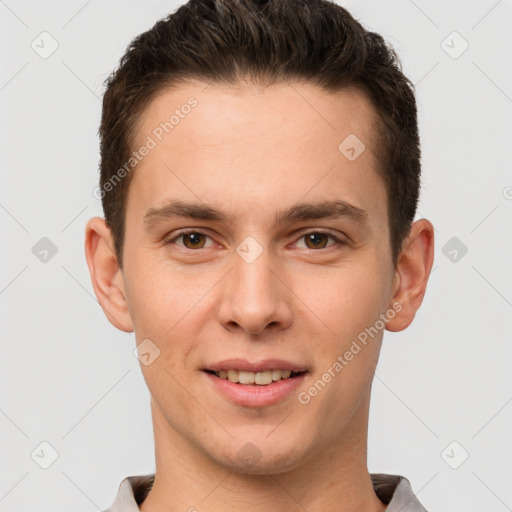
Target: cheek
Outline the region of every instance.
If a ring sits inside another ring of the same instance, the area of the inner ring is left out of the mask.
[[[353,264],[348,263],[342,267],[328,272],[319,273],[313,278],[304,280],[296,283],[299,297],[304,297],[304,302],[318,317],[322,324],[330,328],[324,331],[330,334],[333,339],[337,340],[337,348],[340,349],[362,330],[373,325],[387,304],[389,292],[385,282],[386,277],[382,268],[374,261],[361,261]]]
[[[182,382],[196,359],[189,357],[200,343],[204,321],[204,313],[212,287],[219,278],[212,274],[209,279],[172,268],[168,264],[140,257],[132,259],[129,287],[129,297],[130,309],[133,313],[136,338],[138,345],[148,338],[157,348],[158,357],[151,366],[140,365],[150,389],[154,388],[155,382],[161,379],[169,385],[169,371]]]
[[[344,274],[336,284],[332,284],[313,302],[319,310],[323,322],[329,326],[330,331],[323,329],[324,335],[311,344],[310,350],[319,356],[316,362],[315,377],[303,398],[310,400],[309,404],[304,406],[304,418],[316,428],[315,418],[322,418],[322,425],[318,435],[330,439],[344,431],[347,425],[356,414],[362,414],[364,401],[369,398],[370,387],[380,351],[382,336],[382,330],[375,330],[375,324],[383,310],[383,285],[367,274],[357,272],[355,269]],[[318,345],[322,345],[322,351],[318,350]]]
[[[184,318],[191,311],[208,289],[206,282],[198,283],[172,268],[168,268],[159,261],[154,261],[143,253],[139,257],[135,257],[130,261],[129,284],[129,297],[130,308],[135,317],[136,331],[139,336],[149,337],[153,336],[162,341],[171,336],[174,329],[179,327],[180,319]]]
[[[149,344],[152,361],[146,365],[141,357],[141,370],[148,387],[158,404],[166,411],[176,407],[189,407],[190,398],[181,385],[187,379],[188,365],[188,357],[198,337],[197,326],[202,324],[193,321],[200,299],[208,291],[207,282],[200,287],[196,287],[177,273],[162,270],[146,262],[139,272],[134,272],[131,276],[130,296],[131,306],[135,313],[136,325],[135,333],[138,344],[145,343],[148,338],[154,345]]]

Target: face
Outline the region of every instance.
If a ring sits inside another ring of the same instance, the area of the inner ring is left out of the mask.
[[[391,316],[395,272],[391,261],[385,184],[377,172],[378,150],[374,143],[374,110],[363,94],[352,88],[333,94],[305,84],[276,85],[261,89],[191,83],[158,95],[147,108],[137,129],[137,149],[145,144],[150,148],[137,166],[128,193],[122,282],[130,319],[137,341],[149,349],[151,364],[141,364],[159,429],[211,461],[239,471],[279,473],[314,461],[325,453],[355,445],[365,437],[371,383],[379,353],[385,317]],[[171,127],[164,124],[177,111]]]

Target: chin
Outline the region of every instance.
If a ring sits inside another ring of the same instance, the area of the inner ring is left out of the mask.
[[[230,445],[225,447],[226,452],[220,453],[217,445],[213,458],[219,464],[234,472],[245,474],[262,475],[285,473],[299,467],[305,456],[304,451],[297,449],[298,445],[291,442],[285,443],[280,439],[276,438],[272,443],[263,435],[258,439],[251,442],[250,437],[245,441],[232,442]]]

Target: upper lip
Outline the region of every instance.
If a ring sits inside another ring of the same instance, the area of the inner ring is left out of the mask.
[[[233,358],[212,363],[207,365],[203,370],[217,371],[234,369],[238,370],[254,372],[259,372],[277,369],[286,370],[290,370],[294,372],[303,372],[308,370],[305,365],[282,359],[267,359],[259,361],[255,361],[251,362],[245,359],[237,358]]]

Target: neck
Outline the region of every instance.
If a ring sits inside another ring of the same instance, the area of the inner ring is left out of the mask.
[[[140,507],[141,512],[172,512],[177,511],[200,512],[233,512],[241,510],[252,512],[264,510],[281,510],[317,512],[341,511],[352,512],[364,510],[368,512],[383,512],[387,508],[376,496],[366,464],[368,403],[355,413],[361,418],[353,418],[352,424],[360,428],[349,429],[337,446],[328,445],[318,454],[313,454],[298,467],[285,472],[260,474],[240,473],[218,464],[169,426],[157,405],[151,401],[155,440],[156,467],[154,483],[149,494]],[[366,428],[361,428],[361,419]]]

